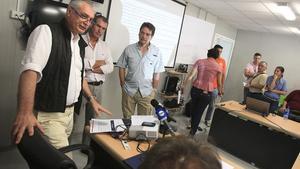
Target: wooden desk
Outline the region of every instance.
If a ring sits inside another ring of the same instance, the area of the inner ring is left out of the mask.
[[[259,114],[245,109],[245,106],[241,105],[235,101],[227,101],[217,105],[211,126],[209,137],[212,138],[218,147],[250,163],[255,164],[258,168],[283,169],[292,168],[294,164],[297,168],[299,160],[296,160],[299,154],[300,148],[300,123],[290,120],[286,120],[279,116],[274,116],[270,115],[266,117],[263,117]]]
[[[115,162],[119,163],[119,165],[109,166],[110,169],[115,168],[120,168],[120,164],[122,168],[127,168],[129,167],[125,165],[124,166],[123,161],[127,159],[137,155],[140,154],[136,149],[138,142],[134,141],[132,141],[128,142],[131,148],[130,150],[125,150],[122,145],[120,141],[117,139],[112,138],[110,134],[104,133],[100,133],[102,134],[90,134],[90,136],[96,144],[100,146],[110,155],[114,158]],[[221,160],[234,167],[234,169],[243,169],[243,167],[239,166],[229,159],[221,155],[220,156]],[[141,148],[145,149],[147,148],[147,144],[143,144],[142,143]],[[151,147],[154,143],[156,142],[151,142]],[[89,128],[86,128],[87,133],[89,130]]]
[[[243,118],[244,117],[245,119],[253,121],[276,130],[287,134],[297,138],[300,138],[300,123],[288,119],[284,119],[280,116],[275,115],[275,116],[270,114],[269,116],[265,117],[263,117],[259,114],[255,112],[250,110],[245,110],[246,106],[239,103],[235,101],[226,101],[228,102],[223,102],[216,105],[217,107],[218,108],[228,112],[232,114],[232,115],[236,115]],[[223,105],[225,106],[220,106]]]

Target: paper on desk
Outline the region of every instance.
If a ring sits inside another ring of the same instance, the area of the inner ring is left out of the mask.
[[[222,169],[234,169],[234,167],[227,163],[222,160],[221,162],[222,166]]]
[[[157,122],[158,120],[157,118],[151,115],[133,115],[132,117],[131,115],[131,120],[132,124],[130,125],[142,125],[143,122]]]
[[[112,130],[111,121],[113,121],[117,133],[118,132],[124,131],[125,126],[122,119],[93,119],[91,120],[90,121],[90,133],[99,133],[106,132],[110,132],[114,131]],[[121,126],[123,127],[116,127],[118,126],[122,125]]]

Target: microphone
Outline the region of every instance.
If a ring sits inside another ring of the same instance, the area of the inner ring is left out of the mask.
[[[160,105],[158,101],[154,99],[151,100],[151,105],[155,108],[155,112],[158,118],[167,128],[172,136],[175,136],[175,134],[173,130],[168,123],[168,118],[171,119],[169,116],[168,111],[164,107]],[[176,120],[172,120],[176,122]]]

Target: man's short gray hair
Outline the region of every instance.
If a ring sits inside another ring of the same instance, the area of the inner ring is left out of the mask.
[[[70,6],[76,9],[77,11],[79,9],[82,3],[86,3],[90,5],[92,7],[93,6],[91,1],[87,0],[71,0],[69,4],[69,6]]]

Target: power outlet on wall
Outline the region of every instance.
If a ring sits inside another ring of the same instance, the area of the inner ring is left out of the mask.
[[[18,11],[14,10],[11,10],[10,18],[11,17],[13,19],[17,19],[24,20],[25,18],[25,13],[23,12]]]

